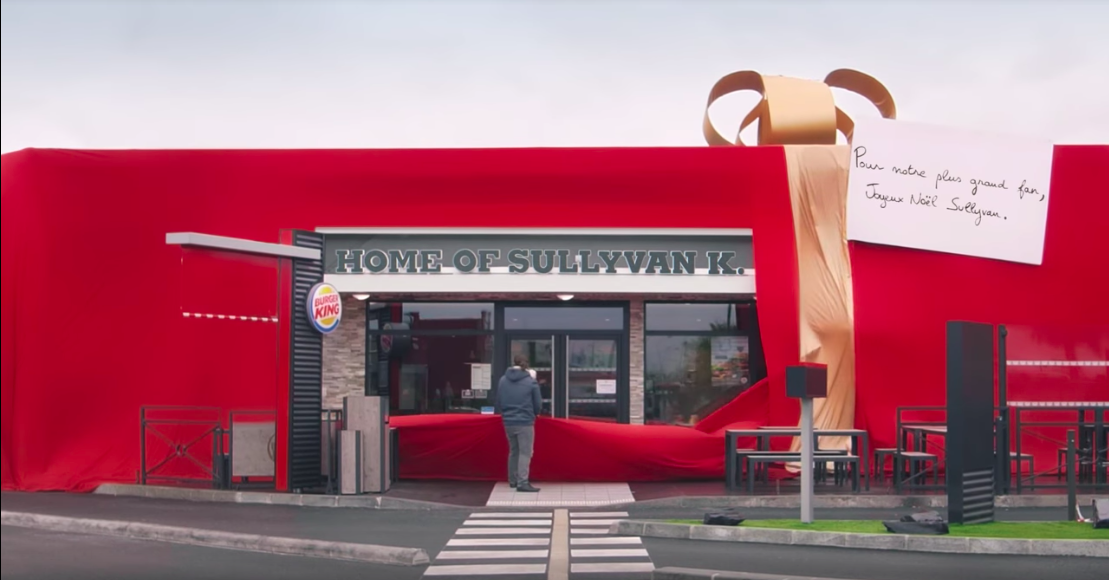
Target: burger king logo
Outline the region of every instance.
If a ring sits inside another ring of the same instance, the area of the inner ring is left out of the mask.
[[[309,292],[307,302],[307,312],[309,320],[316,330],[323,334],[328,334],[334,331],[339,324],[342,316],[342,304],[340,294],[334,286],[326,283],[321,283],[314,286]]]

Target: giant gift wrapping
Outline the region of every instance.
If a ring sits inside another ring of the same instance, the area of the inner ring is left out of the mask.
[[[87,490],[103,482],[134,482],[138,468],[138,418],[141,405],[183,404],[256,409],[277,407],[278,325],[230,328],[183,317],[183,308],[242,308],[229,314],[275,313],[276,265],[254,261],[238,265],[165,245],[165,233],[182,230],[277,242],[280,229],[334,226],[505,227],[525,216],[530,227],[753,228],[759,315],[770,377],[691,429],[548,420],[539,423],[533,471],[538,480],[648,480],[723,476],[722,428],[796,422],[798,407],[784,396],[783,369],[798,362],[819,362],[840,368],[818,419],[825,424],[868,428],[878,446],[894,443],[894,409],[901,404],[943,404],[943,326],[949,318],[1025,324],[1109,326],[1103,295],[1107,276],[1089,257],[1106,255],[1108,242],[1100,235],[1109,207],[1102,174],[1109,163],[1109,146],[1056,147],[1044,266],[1037,267],[862,244],[850,246],[850,272],[839,226],[826,223],[842,212],[822,196],[806,207],[796,185],[822,173],[830,184],[843,152],[766,146],[688,149],[405,150],[383,151],[88,151],[30,150],[3,156],[3,489]],[[401,477],[503,479],[507,446],[495,417],[393,417],[401,433]],[[1109,383],[1101,375],[1065,394],[1067,399],[1105,398]],[[1109,343],[1082,345],[1092,352],[1109,353]],[[826,254],[811,269],[813,252]],[[853,343],[855,377],[849,379]]]

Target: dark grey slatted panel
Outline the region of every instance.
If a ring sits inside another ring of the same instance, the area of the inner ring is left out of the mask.
[[[963,492],[962,496],[963,506],[963,524],[969,524],[986,523],[994,521],[994,471],[990,469],[963,473]]]
[[[324,280],[323,261],[294,260],[292,267],[293,287],[290,320],[290,347],[289,455],[289,485],[291,489],[307,489],[319,486],[322,461],[321,449],[322,369],[322,335],[314,329],[308,318],[305,304],[312,287]],[[323,250],[324,236],[312,232],[294,231],[292,245]]]

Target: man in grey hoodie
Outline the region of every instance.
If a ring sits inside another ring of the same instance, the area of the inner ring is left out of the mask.
[[[504,375],[499,381],[495,400],[496,410],[502,417],[509,445],[508,478],[511,486],[521,492],[539,492],[529,481],[529,473],[534,441],[534,426],[537,415],[541,412],[542,400],[539,385],[529,371],[526,357],[519,355],[514,358],[514,366],[507,369]]]

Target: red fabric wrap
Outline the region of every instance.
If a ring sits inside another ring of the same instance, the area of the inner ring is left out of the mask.
[[[535,479],[650,480],[721,476],[723,455],[721,430],[729,425],[789,424],[796,421],[797,405],[784,397],[783,368],[798,358],[797,269],[784,156],[780,148],[752,148],[479,150],[102,152],[39,150],[3,155],[3,489],[87,490],[103,482],[134,482],[138,466],[138,409],[144,405],[188,404],[252,410],[274,409],[278,396],[279,326],[256,322],[235,325],[182,318],[185,308],[251,316],[275,311],[279,283],[274,262],[211,255],[164,245],[166,232],[189,231],[276,242],[283,228],[313,229],[321,226],[494,227],[525,223],[532,227],[754,228],[760,328],[771,376],[693,429],[550,421],[538,424]],[[943,402],[943,323],[954,318],[1032,326],[1086,324],[1095,338],[1080,341],[1073,332],[1020,339],[1039,352],[1090,352],[1104,360],[1109,310],[1102,301],[1107,278],[1097,262],[1107,245],[1100,233],[1109,205],[1099,172],[1109,165],[1107,147],[1059,147],[1056,154],[1045,264],[1041,268],[906,250],[859,245],[852,247],[855,280],[859,425],[871,430],[880,446],[892,443],[893,411],[898,405]],[[506,446],[500,424],[494,417],[399,417],[404,477],[503,478]],[[1043,398],[1106,398],[1104,374],[1086,370],[1064,393],[1042,394],[1043,377],[1022,379]]]
[[[0,243],[0,358],[0,407],[2,411],[0,418],[0,480],[4,489],[14,488],[16,483],[11,464],[12,450],[16,447],[13,438],[14,429],[15,387],[15,277],[18,254],[16,248],[19,209],[17,204],[16,185],[16,176],[22,169],[22,163],[26,157],[25,153],[2,156],[2,189],[0,193],[0,218],[2,222],[2,239]]]

